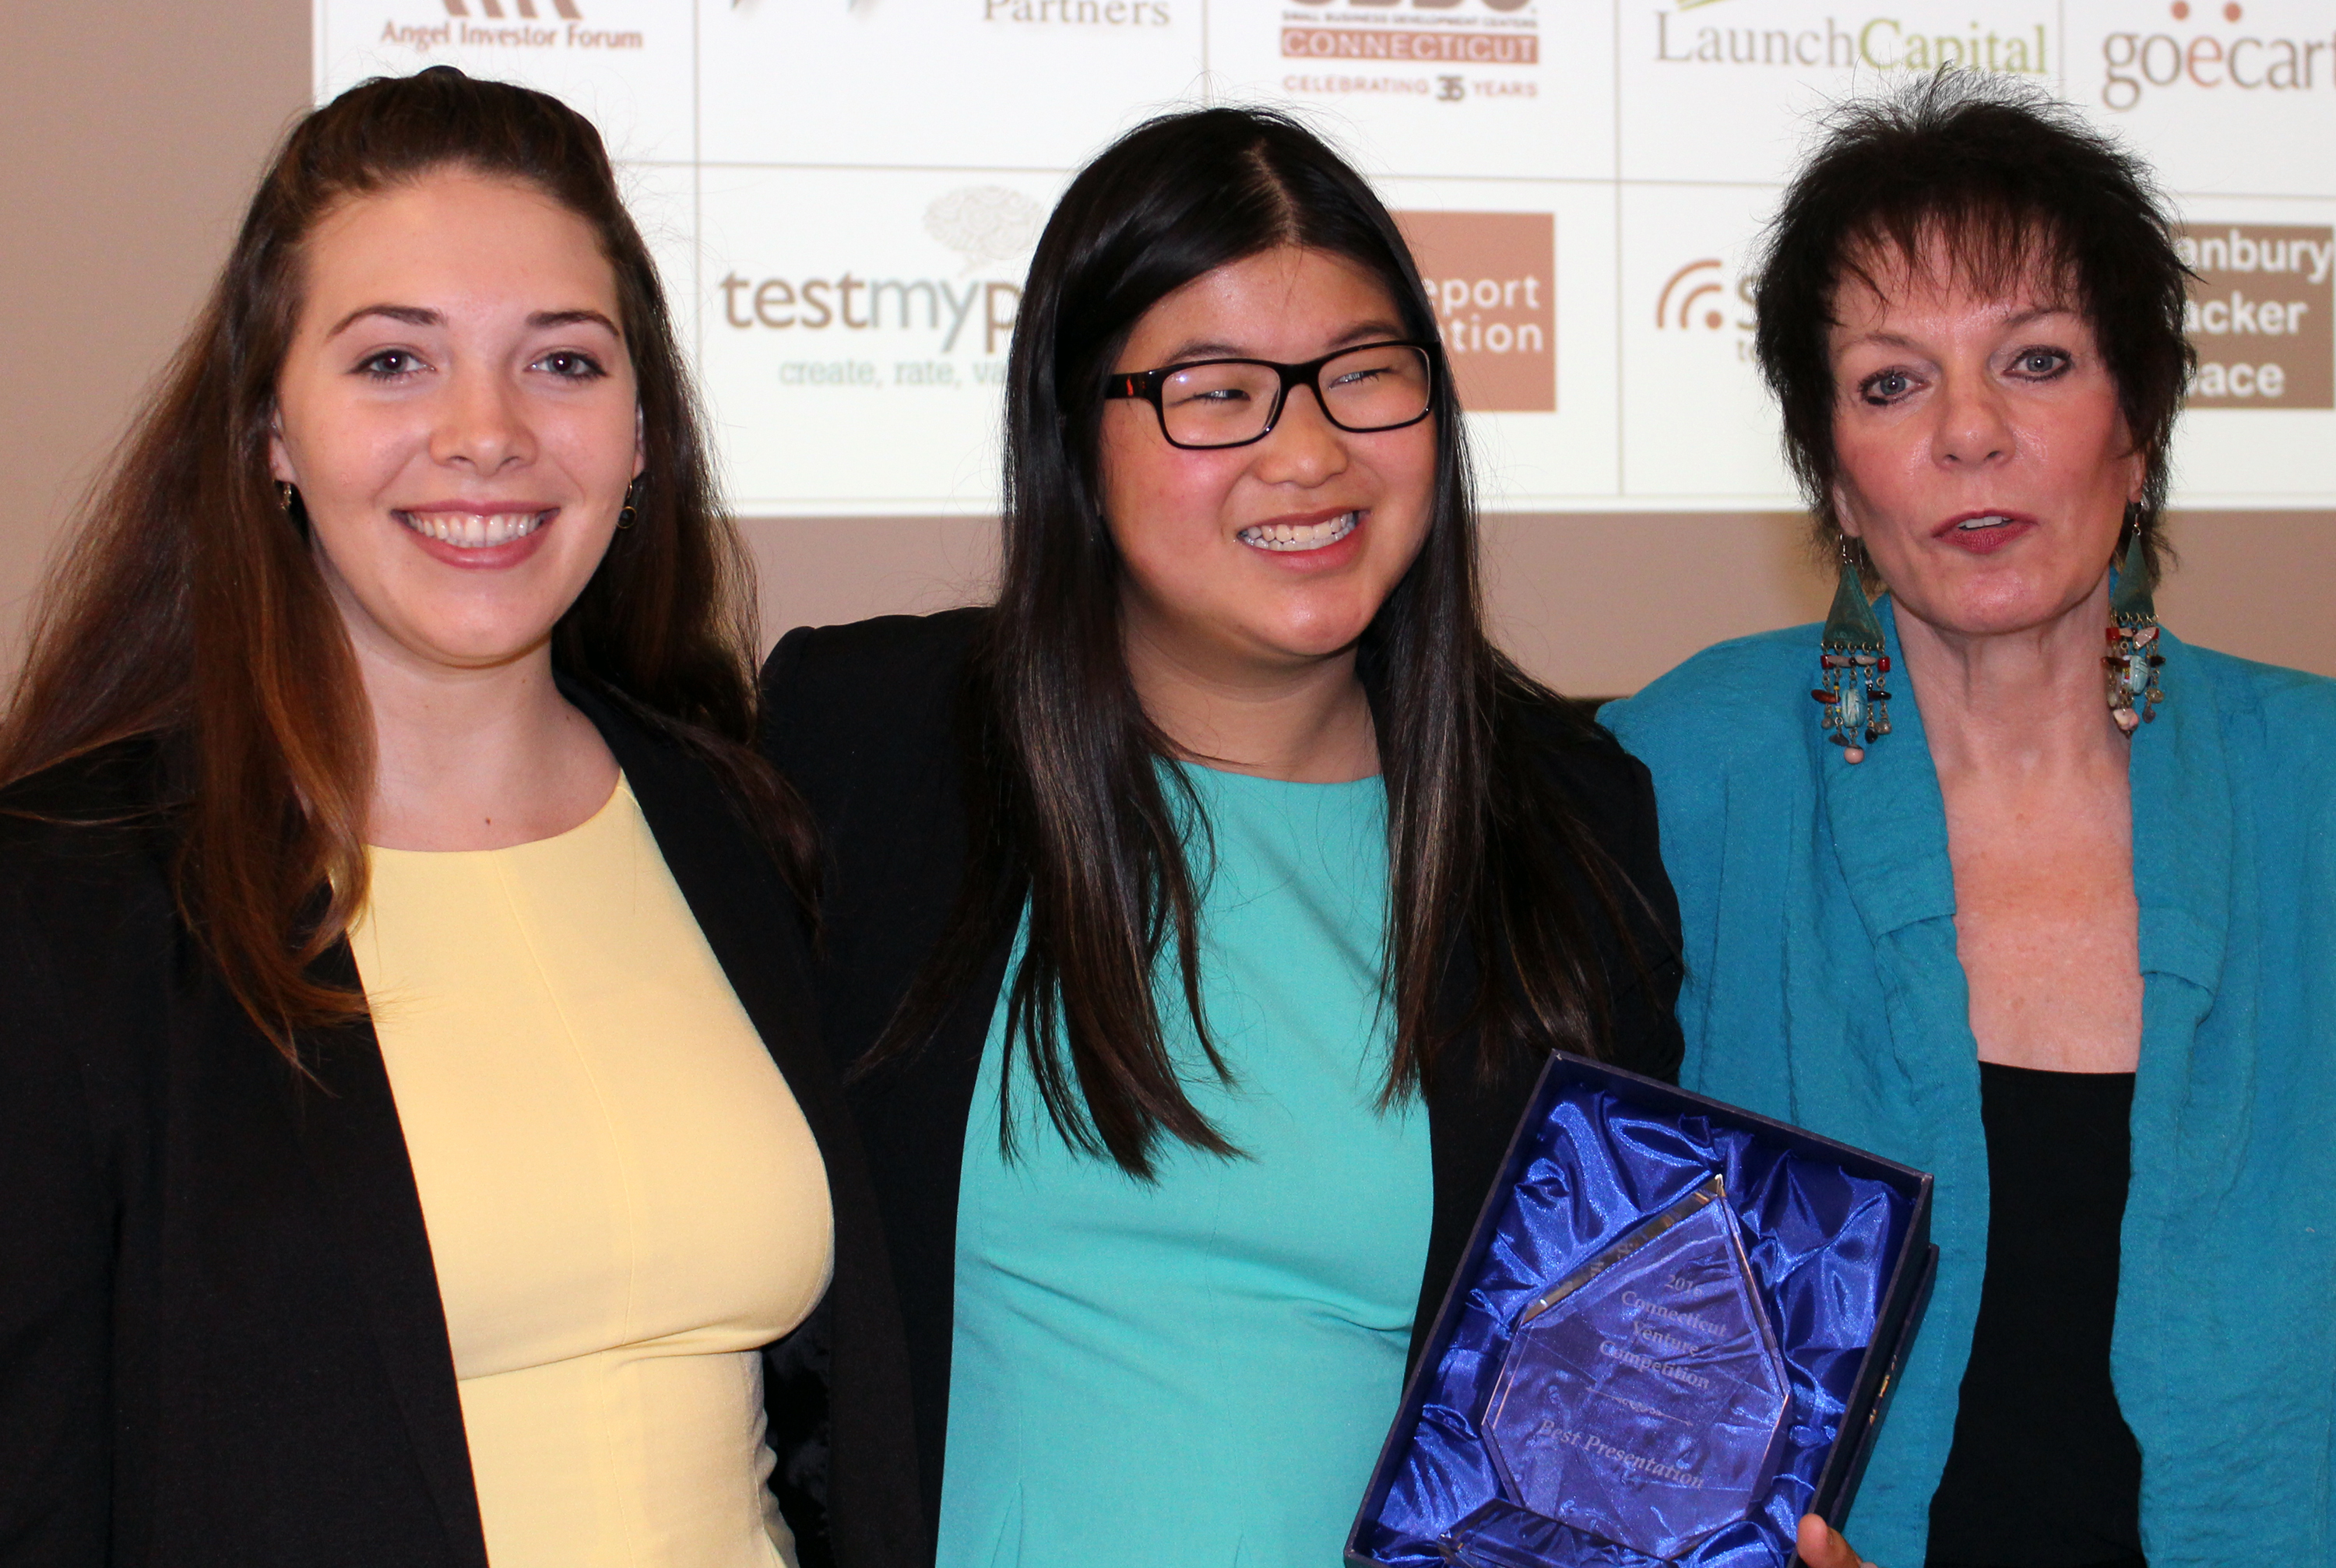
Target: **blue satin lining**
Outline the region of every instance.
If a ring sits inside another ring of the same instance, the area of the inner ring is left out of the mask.
[[[1670,1205],[1715,1170],[1721,1174],[1789,1370],[1792,1419],[1775,1488],[1761,1513],[1707,1537],[1678,1563],[1698,1568],[1749,1568],[1785,1563],[1853,1392],[1912,1211],[1912,1198],[1880,1178],[1854,1174],[1768,1137],[1700,1116],[1652,1114],[1591,1082],[1566,1084],[1532,1138],[1523,1176],[1502,1211],[1434,1372],[1422,1382],[1419,1417],[1383,1504],[1359,1528],[1354,1544],[1376,1562],[1399,1568],[1472,1564],[1488,1568],[1539,1568],[1552,1563],[1640,1568],[1654,1561],[1508,1504],[1476,1427],[1493,1389],[1516,1316],[1542,1290],[1646,1217]]]

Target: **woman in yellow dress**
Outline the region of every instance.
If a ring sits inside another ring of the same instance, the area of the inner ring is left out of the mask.
[[[825,1496],[826,1463],[906,1427],[879,1387],[829,1402],[825,1368],[896,1365],[859,1156],[816,1046],[803,979],[807,837],[799,807],[754,753],[749,577],[724,517],[655,270],[589,122],[548,96],[438,69],[355,88],[297,127],[261,186],[216,292],[60,568],[0,747],[0,1557],[15,1563],[736,1568],[887,1561],[896,1499]],[[828,1295],[828,1332],[800,1332]]]

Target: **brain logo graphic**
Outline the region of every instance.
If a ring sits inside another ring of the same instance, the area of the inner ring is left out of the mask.
[[[927,209],[924,221],[927,231],[938,241],[964,256],[966,272],[982,265],[1010,259],[1028,249],[1034,242],[1043,215],[1037,203],[1017,191],[996,186],[968,187],[940,196]]]

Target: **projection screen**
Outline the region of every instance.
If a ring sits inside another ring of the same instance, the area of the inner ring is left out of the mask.
[[[1746,263],[1786,172],[1830,104],[1944,63],[2009,73],[2049,85],[2148,158],[2176,200],[2197,282],[2190,316],[2201,367],[2177,446],[2176,502],[2192,507],[2328,508],[2336,498],[2336,8],[2312,0],[316,0],[314,34],[317,93],[440,62],[558,93],[602,126],[694,343],[735,505],[748,516],[930,515],[994,511],[998,392],[1023,271],[1043,219],[1073,169],[1148,114],[1213,102],[1287,106],[1349,151],[1399,215],[1434,292],[1492,508],[1514,511],[1749,511],[1796,505],[1776,449],[1776,421],[1750,366]]]

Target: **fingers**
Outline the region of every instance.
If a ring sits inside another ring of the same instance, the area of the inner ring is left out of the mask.
[[[1815,1514],[1803,1515],[1798,1524],[1796,1544],[1798,1555],[1808,1568],[1874,1568],[1860,1557],[1844,1539]]]

